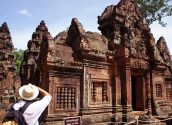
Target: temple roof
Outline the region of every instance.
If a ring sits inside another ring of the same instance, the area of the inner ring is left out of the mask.
[[[57,35],[54,37],[54,40],[56,44],[66,44],[67,40],[66,42],[67,36],[67,31],[63,31],[61,32]]]
[[[9,34],[10,33],[9,30],[8,26],[6,22],[4,22],[0,28],[0,32],[8,33]]]
[[[87,33],[83,28],[82,24],[75,18],[71,20],[73,21],[72,22],[69,29],[68,34],[68,39],[69,45],[73,46],[73,48],[74,50],[83,51],[81,50],[86,51],[98,51],[96,52],[100,53],[98,52],[105,53],[108,51],[107,39],[103,36],[98,33],[88,31]],[[72,45],[76,45],[75,47]]]
[[[106,38],[98,33],[94,32],[89,32],[91,31],[88,32],[87,31],[83,37],[85,42],[86,41],[87,44],[88,42],[88,47],[90,50],[94,50],[95,49],[103,53],[106,53],[108,51],[107,40]]]
[[[107,23],[113,23],[110,21],[116,21],[114,20],[118,21],[119,24],[124,26],[124,27],[126,26],[125,23],[130,21],[131,20],[139,21],[143,21],[143,18],[140,11],[138,6],[135,0],[121,0],[118,4],[114,6],[115,5],[107,6],[101,16],[98,16],[98,24],[102,26],[101,27]],[[100,27],[99,28],[100,30]]]
[[[43,20],[39,23],[41,24],[37,26],[39,27],[36,28],[36,31],[44,31],[48,32],[48,28],[46,26],[44,21]]]
[[[13,48],[13,45],[11,36],[8,26],[6,22],[4,22],[0,28],[0,42],[5,43],[9,45]]]

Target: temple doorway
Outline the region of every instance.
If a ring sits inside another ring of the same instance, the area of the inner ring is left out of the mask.
[[[132,89],[132,105],[133,111],[144,111],[145,107],[145,98],[144,100],[145,96],[145,91],[144,80],[143,76],[139,75],[137,76],[133,76],[131,77]]]

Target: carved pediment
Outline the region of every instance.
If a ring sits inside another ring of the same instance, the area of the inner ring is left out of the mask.
[[[132,29],[130,33],[128,38],[126,39],[129,39],[124,42],[128,42],[127,41],[130,43],[126,43],[124,44],[128,44],[128,45],[130,49],[130,54],[135,57],[143,58],[144,59],[148,59],[147,47],[145,39],[142,38],[142,33],[140,29],[136,28],[134,29]]]
[[[118,49],[121,44],[130,48],[131,52],[130,52],[132,56],[146,59],[150,57],[148,57],[147,42],[146,44],[147,39],[147,35],[146,34],[151,31],[150,30],[146,23],[145,19],[142,16],[136,1],[134,0],[122,0],[115,6],[108,6],[104,11],[101,16],[98,17],[99,28],[104,36],[109,39],[109,50],[113,51],[116,49]]]
[[[134,69],[139,69],[148,70],[150,66],[149,67],[149,62],[141,59],[136,59],[132,58],[131,61],[131,67]]]

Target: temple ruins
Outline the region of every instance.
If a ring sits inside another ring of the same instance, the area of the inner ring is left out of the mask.
[[[81,116],[82,125],[97,124],[107,125],[109,123],[125,123],[133,121],[138,118],[140,121],[153,120],[160,120],[172,117],[172,62],[171,57],[165,38],[161,37],[156,41],[150,29],[141,13],[135,0],[122,0],[116,5],[107,6],[103,12],[98,18],[99,29],[101,33],[86,31],[78,20],[77,18],[73,18],[69,29],[61,32],[56,36],[52,37],[44,21],[41,21],[32,36],[31,40],[28,41],[27,49],[24,53],[24,59],[21,66],[20,75],[22,85],[30,83],[37,85],[48,91],[53,96],[52,101],[44,113],[46,116],[44,120],[49,125],[63,125],[63,120],[65,117],[76,116]],[[9,33],[9,30],[4,23],[0,29],[0,39],[1,53],[5,52],[0,65],[1,69],[6,69],[0,72],[1,85],[6,83],[1,82],[5,78],[12,78],[6,74],[14,71],[11,60],[13,57],[10,53],[13,47]],[[9,67],[5,67],[4,63],[8,63]],[[8,73],[4,72],[8,68]],[[8,82],[9,85],[13,84]],[[8,49],[4,48],[8,46]],[[9,61],[6,60],[8,57]]]

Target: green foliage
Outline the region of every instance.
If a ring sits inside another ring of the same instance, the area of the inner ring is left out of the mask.
[[[21,49],[19,50],[14,51],[15,59],[15,63],[17,71],[18,75],[20,71],[20,66],[22,62],[23,58],[24,50]]]
[[[158,21],[161,26],[165,27],[167,24],[162,21],[162,17],[163,18],[167,16],[171,16],[172,14],[172,5],[170,5],[170,1],[172,0],[136,0],[139,6],[144,17],[146,18],[148,25],[152,24],[154,21]]]

